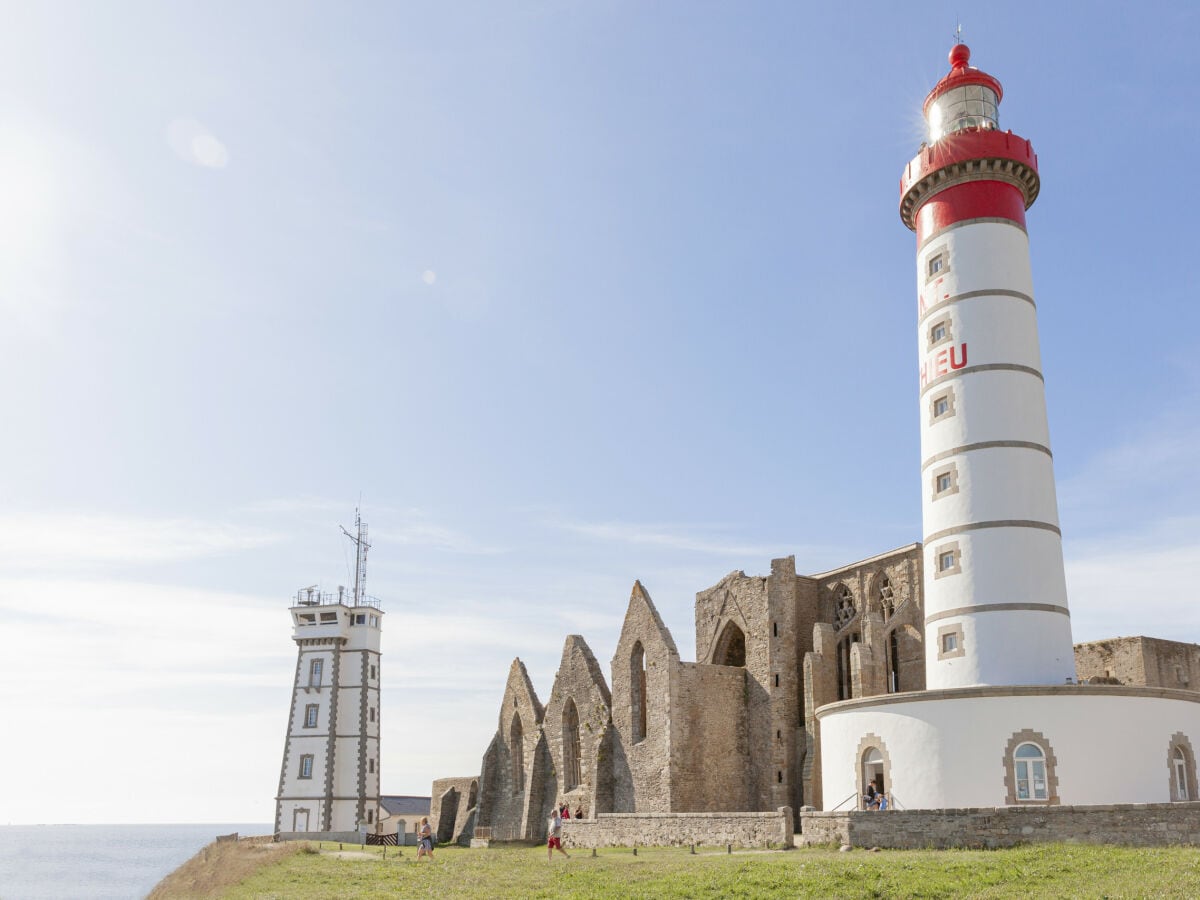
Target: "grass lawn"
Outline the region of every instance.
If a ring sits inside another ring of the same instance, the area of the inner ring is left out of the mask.
[[[627,849],[601,850],[595,859],[588,850],[573,850],[571,860],[558,855],[548,864],[544,847],[508,847],[479,850],[439,847],[433,862],[416,862],[414,848],[404,848],[401,858],[392,847],[384,861],[380,848],[366,848],[366,854],[337,855],[337,844],[323,844],[320,853],[301,852],[288,855],[218,895],[227,898],[485,898],[508,897],[532,898],[867,897],[1200,897],[1200,850],[1192,848],[1141,849],[1076,845],[1038,845],[998,851],[886,851],[806,849],[725,853],[724,848],[703,848],[693,857],[687,848],[640,848],[636,857]]]

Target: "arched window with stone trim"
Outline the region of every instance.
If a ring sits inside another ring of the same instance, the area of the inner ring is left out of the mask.
[[[648,735],[647,692],[647,669],[643,645],[639,641],[634,644],[630,660],[630,685],[631,717],[634,743],[640,742]]]
[[[746,644],[744,632],[736,623],[730,620],[723,629],[715,647],[712,660],[713,664],[727,666],[744,667],[746,663]]]
[[[519,713],[514,713],[510,728],[509,748],[512,767],[511,774],[514,794],[520,794],[524,788],[524,764],[523,729]]]
[[[843,583],[839,583],[834,589],[833,623],[836,629],[840,630],[850,624],[857,614],[857,610],[852,590]]]
[[[1200,788],[1197,784],[1197,776],[1195,756],[1190,740],[1181,732],[1177,732],[1170,739],[1168,750],[1169,787],[1170,801],[1175,802],[1186,802],[1200,799]]]
[[[579,722],[576,705],[571,697],[564,706],[562,727],[563,781],[563,789],[569,792],[581,783],[581,760]]]
[[[1056,805],[1060,804],[1056,768],[1057,760],[1047,739],[1039,732],[1027,729],[1013,734],[1009,740],[1004,753],[1006,800],[1007,805]]]

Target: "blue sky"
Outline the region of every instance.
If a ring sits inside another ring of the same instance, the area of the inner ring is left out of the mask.
[[[795,553],[800,572],[821,571],[920,539],[913,237],[897,216],[899,174],[921,141],[920,102],[944,71],[957,15],[977,63],[1005,85],[1000,123],[1035,142],[1044,188],[1028,219],[1075,640],[1139,633],[1200,642],[1194,587],[1200,556],[1196,222],[1200,13],[1190,4],[958,4],[394,3],[0,3],[0,368],[6,408],[0,524],[1,707],[16,739],[0,742],[0,771],[41,774],[6,787],[4,822],[270,821],[294,663],[287,600],[299,586],[346,583],[349,547],[340,534],[360,496],[373,536],[369,590],[385,602],[382,783],[389,793],[427,793],[432,777],[474,773],[493,731],[509,662],[519,654],[545,699],[566,633],[583,633],[607,672],[633,579],[646,584],[686,658],[693,658],[692,596],[734,569],[765,573],[772,557]]]

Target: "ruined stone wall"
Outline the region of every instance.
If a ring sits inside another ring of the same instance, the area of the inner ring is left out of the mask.
[[[801,673],[797,629],[797,583],[794,556],[773,560],[770,577],[749,577],[740,571],[729,574],[715,586],[697,594],[695,611],[697,656],[700,663],[744,666],[746,673],[745,698],[745,722],[748,756],[744,776],[749,782],[748,809],[763,810],[796,805],[801,795],[798,765],[797,730],[801,720]]]
[[[1076,680],[1082,682],[1114,683],[1128,685],[1147,685],[1145,660],[1143,650],[1143,637],[1124,637],[1074,645]]]
[[[1077,679],[1081,682],[1116,683],[1193,690],[1200,690],[1200,645],[1141,636],[1110,639],[1074,645]]]
[[[1143,638],[1148,686],[1157,686],[1183,689],[1200,690],[1200,645],[1147,637]]]
[[[602,758],[601,746],[611,720],[611,695],[606,680],[591,650],[580,635],[572,635],[567,638],[543,720],[543,725],[556,791],[547,797],[547,807],[543,810],[548,818],[550,805],[566,801],[573,812],[581,806],[587,815],[597,808],[598,768]],[[577,746],[578,772],[574,772],[574,762],[570,757]]]
[[[1061,842],[1156,846],[1200,843],[1200,802],[1155,804],[1126,804],[1102,806],[1051,806],[869,812],[802,812],[799,843],[813,845],[830,844],[901,849],[998,848],[1028,843]]]
[[[804,747],[800,779],[804,806],[821,806],[819,727],[814,712],[821,706],[843,699],[889,693],[925,690],[923,631],[924,627],[921,544],[915,544],[813,577],[805,598],[810,607],[797,617],[801,621],[813,620],[811,650],[804,655],[802,665]],[[844,607],[847,587],[853,608]],[[847,696],[841,682],[844,677],[851,685]],[[894,652],[898,671],[893,675],[891,661]],[[849,653],[842,649],[849,642]]]
[[[524,665],[518,657],[511,665],[498,717],[498,730],[485,755],[481,769],[481,801],[475,825],[492,828],[500,840],[538,839],[545,834],[545,823],[539,820],[545,780],[549,775],[549,758],[541,728],[544,710],[534,690]],[[534,807],[534,817],[530,817],[529,810],[531,799]]]
[[[889,645],[891,634],[896,633],[899,667],[897,688],[899,692],[923,690],[925,686],[923,635],[924,625],[921,544],[915,544],[815,576],[818,586],[819,621],[833,624],[837,642],[856,634],[864,646],[858,649],[858,660],[851,660],[852,697],[869,696],[893,692],[889,679]],[[843,608],[843,588],[849,588],[853,606],[852,614],[847,617]]]
[[[819,722],[814,714],[817,708],[837,699],[836,638],[834,627],[827,623],[819,623],[813,627],[813,650],[804,656],[803,680],[806,747],[801,775],[805,806],[823,807],[821,782]]]
[[[600,814],[595,820],[567,821],[563,822],[563,844],[569,848],[712,845],[745,848],[791,848],[793,844],[793,817],[791,809],[786,807],[772,812],[660,813]]]
[[[680,661],[678,651],[670,634],[641,584],[635,583],[612,664],[612,725],[614,733],[606,744],[608,765],[598,775],[603,781],[597,791],[597,812],[671,811],[671,757],[673,718],[672,699]],[[611,810],[599,806],[600,795],[610,798]],[[646,705],[644,718],[641,711],[643,693]],[[638,687],[641,678],[645,679],[645,692]]]
[[[749,809],[746,773],[748,754],[745,714],[746,673],[745,668],[681,663],[675,701],[676,721],[673,764],[674,782],[673,811],[681,812],[743,811]]]
[[[438,842],[469,843],[475,824],[480,780],[478,776],[436,779],[432,784],[431,805],[429,820],[432,831]]]

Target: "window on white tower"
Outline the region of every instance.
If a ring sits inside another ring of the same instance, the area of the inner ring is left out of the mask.
[[[942,653],[950,653],[954,651],[958,648],[958,637],[957,633],[949,633],[942,635]]]
[[[934,416],[937,417],[943,416],[949,412],[949,399],[946,397],[939,397],[934,402]]]
[[[949,490],[952,485],[952,478],[951,473],[947,472],[939,475],[937,479],[937,491],[940,493]]]
[[[944,572],[955,567],[956,560],[956,555],[954,551],[947,551],[940,554],[938,564],[939,570]]]
[[[313,760],[314,758],[312,754],[305,754],[300,757],[300,763],[299,778],[304,779],[308,779],[312,778]]]
[[[304,728],[315,728],[318,723],[318,716],[319,704],[310,704],[306,706],[304,724]]]
[[[320,686],[322,682],[323,672],[323,665],[324,661],[321,657],[310,661],[309,686]]]
[[[928,263],[928,273],[929,277],[935,276],[944,270],[945,266],[945,256],[941,252],[929,258]]]

